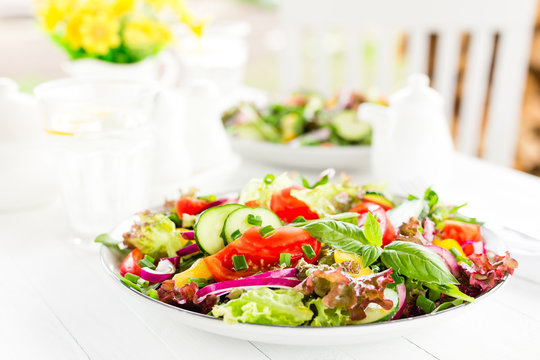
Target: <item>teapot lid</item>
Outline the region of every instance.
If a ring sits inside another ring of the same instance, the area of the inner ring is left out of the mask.
[[[435,90],[429,86],[429,78],[427,75],[419,73],[413,73],[407,79],[407,86],[397,91],[397,92],[390,96],[389,100],[390,106],[415,102],[430,103],[437,106],[442,106],[443,100],[441,95]]]

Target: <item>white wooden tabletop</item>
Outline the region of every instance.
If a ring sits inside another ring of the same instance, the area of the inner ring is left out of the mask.
[[[0,333],[0,359],[300,359],[433,359],[540,359],[540,299],[540,257],[515,256],[521,264],[515,274],[500,291],[478,304],[464,317],[457,317],[421,332],[404,333],[400,338],[382,339],[376,343],[326,347],[284,346],[236,340],[199,331],[156,316],[152,309],[133,305],[129,293],[118,287],[102,267],[97,251],[80,248],[69,242],[70,235],[61,204],[58,200],[43,207],[21,211],[0,213]],[[457,156],[449,187],[441,191],[448,202],[468,201],[470,212],[482,218],[516,228],[540,239],[540,179],[512,170],[500,168],[478,160]],[[198,184],[202,191],[216,192],[238,188],[250,178],[268,173],[268,168],[242,163],[225,174],[199,175],[188,182]],[[164,196],[187,183],[154,189],[154,203],[160,203]],[[363,174],[358,180],[369,178]]]

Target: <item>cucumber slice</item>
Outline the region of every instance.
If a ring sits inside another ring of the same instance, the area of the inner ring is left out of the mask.
[[[384,193],[375,191],[367,190],[364,196],[364,199],[374,202],[383,206],[387,208],[393,208],[394,204],[391,200],[386,197]]]
[[[428,205],[425,200],[419,199],[414,200],[409,200],[404,202],[398,206],[392,209],[387,212],[388,217],[392,224],[396,229],[404,223],[407,223],[411,217],[417,218],[421,222],[427,215],[429,211]]]
[[[223,230],[225,219],[234,211],[245,206],[238,204],[229,204],[227,205],[213,207],[203,212],[197,221],[194,228],[195,236],[195,240],[199,248],[203,251],[209,254],[214,254],[225,247],[225,242],[221,235]]]
[[[227,243],[228,244],[234,241],[232,235],[237,229],[242,233],[254,225],[248,223],[247,219],[250,214],[255,215],[260,217],[262,221],[261,227],[269,225],[275,228],[282,226],[282,222],[276,214],[266,208],[258,207],[253,208],[247,207],[242,207],[244,208],[237,209],[230,213],[225,222],[223,230],[223,235]]]
[[[366,318],[354,322],[354,324],[363,324],[377,322],[387,321],[391,320],[393,316],[397,313],[399,306],[399,298],[397,293],[394,289],[386,288],[384,291],[384,295],[385,299],[393,300],[393,306],[390,310],[386,310],[376,304],[372,303],[367,306],[365,310]]]
[[[369,123],[358,120],[356,112],[351,110],[347,110],[349,111],[344,111],[335,116],[332,120],[333,125],[337,135],[346,140],[354,142],[358,142],[363,140],[369,137],[371,133],[371,127]]]

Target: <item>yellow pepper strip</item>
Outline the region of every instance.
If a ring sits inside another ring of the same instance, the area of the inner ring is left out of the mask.
[[[201,278],[207,280],[211,279],[212,276],[205,264],[205,262],[201,259],[197,259],[190,268],[180,273],[176,274],[173,278],[177,287],[181,287],[188,283],[189,278]]]
[[[457,250],[462,256],[466,257],[465,253],[464,253],[462,248],[458,242],[456,240],[452,239],[445,239],[443,240],[435,238],[433,241],[433,245],[435,245],[446,249],[449,250],[453,248]]]
[[[366,267],[363,267],[362,260],[361,256],[360,256],[356,254],[336,250],[335,252],[334,250],[334,260],[338,263],[340,264],[344,262],[349,261],[357,263],[361,268],[360,271],[354,274],[351,274],[352,276],[357,277],[367,275],[369,275],[373,273],[370,268]]]

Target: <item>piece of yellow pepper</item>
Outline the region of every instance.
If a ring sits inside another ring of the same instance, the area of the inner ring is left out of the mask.
[[[338,250],[334,250],[334,260],[340,264],[347,261],[355,262],[359,265],[361,269],[356,273],[351,273],[352,276],[357,277],[365,275],[369,275],[373,273],[369,267],[363,267],[362,259],[359,255]]]
[[[212,276],[207,267],[205,263],[202,259],[199,259],[194,262],[190,268],[180,273],[176,274],[173,278],[177,287],[181,287],[186,284],[187,284],[190,278],[199,278],[203,279],[208,280],[212,278]]]
[[[457,250],[461,255],[465,257],[466,256],[462,248],[458,242],[456,240],[452,239],[446,239],[442,240],[442,239],[435,238],[433,241],[433,245],[435,245],[446,249],[449,250],[453,248]]]

